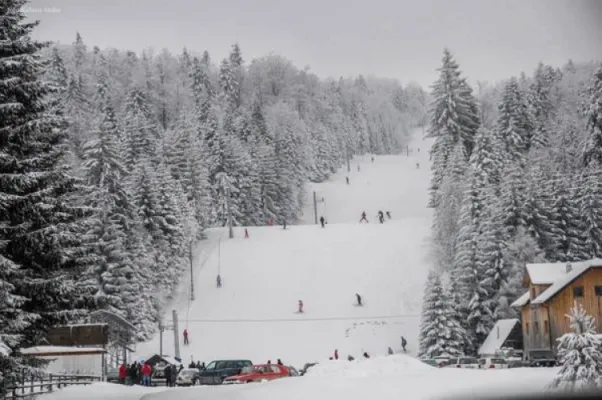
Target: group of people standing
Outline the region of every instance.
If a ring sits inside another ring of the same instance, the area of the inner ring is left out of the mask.
[[[152,366],[148,363],[142,363],[135,362],[130,365],[124,363],[120,366],[119,371],[119,377],[120,383],[130,386],[135,384],[140,385],[147,386],[151,386],[151,378],[153,371]]]
[[[401,342],[403,351],[405,354],[406,350],[407,340],[406,341],[405,337],[401,336]],[[332,360],[338,360],[339,358],[338,349],[334,349],[334,355],[328,359]],[[393,355],[394,353],[393,349],[389,346],[387,350],[387,354],[389,355]],[[370,357],[369,353],[364,351],[363,356],[365,359],[369,359]],[[348,355],[347,360],[350,361],[356,360],[355,359],[352,355]]]

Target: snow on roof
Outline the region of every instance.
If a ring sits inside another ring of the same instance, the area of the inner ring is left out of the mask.
[[[21,349],[21,353],[24,354],[34,355],[41,354],[47,354],[70,353],[106,353],[106,349],[95,347],[81,347],[59,346],[37,346],[35,347]]]
[[[557,280],[548,288],[540,294],[537,298],[532,301],[532,304],[543,304],[552,298],[568,285],[584,273],[591,268],[602,268],[602,259],[594,259],[571,264],[573,269]]]
[[[531,292],[527,291],[511,304],[511,307],[516,308],[522,307],[529,303],[530,297],[530,293]]]
[[[555,282],[566,274],[567,263],[536,263],[534,264],[526,264],[526,267],[531,283],[535,285],[553,284]],[[571,263],[573,266],[578,263]]]
[[[510,334],[513,328],[519,323],[519,319],[503,319],[497,321],[493,328],[480,348],[478,352],[479,355],[494,355],[496,350],[499,350]]]

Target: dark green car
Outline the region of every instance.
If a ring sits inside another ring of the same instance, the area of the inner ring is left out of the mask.
[[[240,374],[243,368],[252,366],[254,364],[249,360],[216,360],[211,362],[207,365],[206,369],[200,372],[200,379],[199,381],[201,385],[215,385],[222,384],[223,380],[228,377],[238,375]]]

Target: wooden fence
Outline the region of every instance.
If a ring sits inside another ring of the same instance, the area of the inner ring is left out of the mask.
[[[15,382],[6,386],[6,393],[3,398],[5,400],[34,398],[33,396],[49,393],[62,388],[73,385],[88,385],[103,379],[99,376],[83,375],[38,374],[40,375],[27,375],[23,374],[19,382]]]

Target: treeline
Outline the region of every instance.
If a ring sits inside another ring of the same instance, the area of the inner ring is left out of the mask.
[[[450,52],[445,50],[439,78],[432,86],[429,135],[436,138],[431,151],[433,163],[430,206],[434,208],[433,238],[439,268],[430,273],[425,289],[421,333],[420,354],[430,357],[445,354],[475,354],[497,319],[519,317],[518,312],[509,305],[524,292],[522,280],[526,263],[538,262],[575,261],[602,256],[602,164],[602,68],[599,63],[576,64],[570,61],[560,69],[539,63],[531,77],[511,78],[501,85],[490,87],[480,84],[477,96],[466,82]]]
[[[307,69],[300,70],[284,57],[271,55],[245,62],[239,46],[233,45],[229,57],[214,65],[207,52],[195,56],[185,49],[180,54],[122,51],[87,47],[79,33],[71,46],[45,47],[29,38],[35,24],[26,24],[20,9],[26,0],[6,0],[0,7],[2,42],[0,56],[0,371],[9,371],[21,363],[17,348],[39,344],[49,326],[79,320],[91,309],[104,308],[125,317],[139,328],[138,340],[152,336],[163,301],[171,293],[187,263],[189,245],[203,237],[203,229],[227,224],[226,200],[229,195],[234,225],[264,225],[270,220],[293,223],[300,215],[305,197],[304,186],[307,181],[324,181],[351,156],[365,153],[388,154],[400,151],[409,127],[425,123],[426,94],[416,85],[402,87],[397,81],[358,76],[354,79],[322,80]]]

